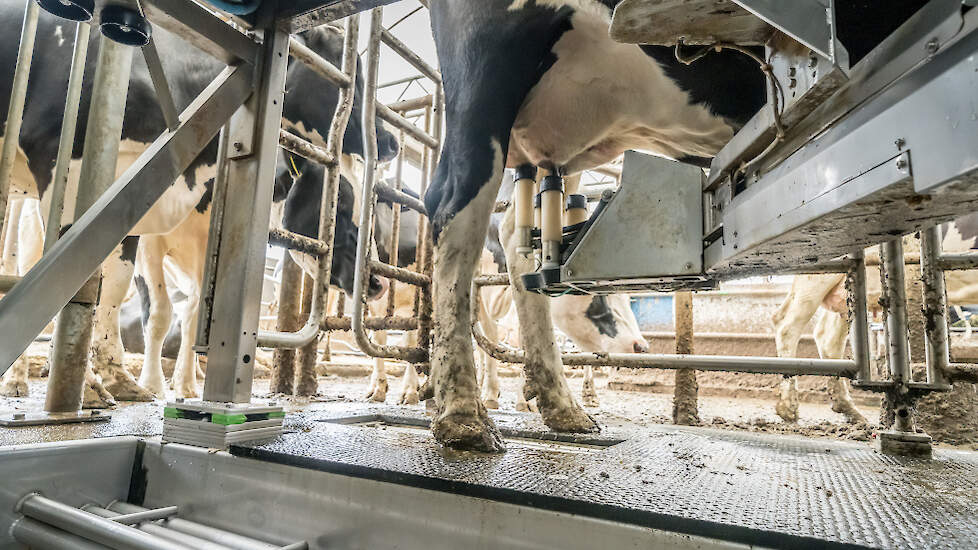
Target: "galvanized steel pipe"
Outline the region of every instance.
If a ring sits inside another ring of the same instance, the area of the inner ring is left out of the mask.
[[[10,180],[19,145],[19,139],[26,99],[27,88],[34,48],[39,12],[39,6],[35,1],[27,0],[20,41],[7,114],[3,145],[0,151],[0,226],[4,225],[9,192]]]
[[[409,348],[398,346],[378,345],[371,341],[364,325],[364,314],[366,307],[366,286],[370,276],[370,255],[375,204],[374,185],[376,177],[378,151],[377,147],[376,124],[377,103],[373,100],[376,96],[379,61],[379,51],[383,8],[374,8],[371,13],[371,24],[365,75],[364,97],[368,98],[363,109],[361,126],[364,140],[365,162],[361,197],[362,201],[359,222],[359,228],[356,257],[356,266],[353,291],[352,329],[358,346],[363,352],[373,357],[404,359],[411,362],[421,362],[427,359],[427,350],[420,348]]]
[[[132,48],[115,42],[101,36],[86,128],[84,150],[80,171],[73,219],[80,219],[87,211],[115,181],[116,172],[132,59]],[[83,297],[86,288],[96,286],[101,275],[98,268],[89,281],[63,309],[57,317],[45,405],[45,412],[67,412],[76,410],[80,407],[91,339],[91,326],[93,321],[95,296]]]
[[[239,550],[278,550],[279,546],[217,528],[206,526],[202,524],[179,518],[171,518],[162,521],[161,525],[173,530],[215,543]],[[108,506],[108,510],[125,514],[149,510],[144,507],[117,501]]]
[[[305,324],[298,332],[284,332],[258,331],[258,347],[276,347],[300,348],[309,344],[319,335],[326,312],[325,304],[330,279],[335,227],[335,218],[340,178],[339,166],[334,162],[326,166],[324,186],[320,208],[319,233],[319,241],[329,246],[323,255],[318,256],[311,312]],[[327,154],[336,159],[341,156],[343,138],[352,110],[355,90],[353,86],[340,87],[339,99],[327,138]],[[343,72],[353,83],[357,73],[357,53],[356,49],[359,31],[359,15],[347,17],[344,37]]]
[[[44,497],[37,493],[33,493],[24,497],[17,505],[17,511],[29,517],[117,550],[187,550],[185,546],[162,540],[142,531]]]
[[[153,522],[147,522],[135,527],[139,530],[170,541],[175,543],[184,545],[195,550],[233,550],[228,546],[222,545],[196,537],[165,527],[161,523]],[[88,512],[102,517],[111,518],[121,517],[124,514],[93,505],[86,505],[81,508]]]
[[[12,523],[9,531],[11,536],[17,541],[35,550],[105,550],[105,546],[98,544],[61,530],[44,523],[23,516]]]
[[[885,301],[884,309],[888,336],[888,362],[892,379],[897,385],[910,383],[912,379],[910,364],[906,301],[905,279],[903,261],[903,246],[901,237],[886,242],[881,245],[881,276]]]
[[[849,257],[852,262],[851,267],[847,274],[849,317],[851,324],[851,341],[854,359],[857,365],[857,372],[856,381],[865,382],[871,381],[869,332],[867,314],[867,296],[866,273],[864,262],[864,252],[860,250]]]
[[[80,22],[76,26],[75,40],[67,88],[66,99],[53,178],[50,185],[50,197],[43,249],[45,253],[54,245],[60,234],[68,176],[75,136],[86,63],[90,40],[91,27],[88,23]]]
[[[939,225],[921,231],[921,271],[923,287],[924,326],[927,375],[927,381],[932,384],[946,384],[945,374],[950,362],[946,291],[944,274],[941,265],[941,237]]]

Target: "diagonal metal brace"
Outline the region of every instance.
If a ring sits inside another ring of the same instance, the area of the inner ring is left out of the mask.
[[[732,0],[761,19],[833,62],[835,61],[834,11],[828,0],[792,0],[788,2],[781,0]]]
[[[181,117],[183,121],[175,130],[164,133],[143,153],[63,236],[0,302],[0,375],[6,370],[81,287],[166,190],[187,168],[219,131],[222,126],[253,92],[254,65],[244,64],[226,69],[190,104]]]

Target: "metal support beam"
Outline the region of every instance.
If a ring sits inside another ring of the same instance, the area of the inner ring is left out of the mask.
[[[216,280],[222,282],[215,287],[210,323],[207,375],[203,395],[204,401],[250,403],[255,352],[257,340],[261,290],[264,278],[264,266],[275,169],[278,156],[278,143],[288,57],[289,35],[283,32],[266,29],[259,77],[260,89],[235,115],[254,122],[254,126],[230,124],[243,135],[231,135],[230,141],[252,143],[250,155],[228,159],[228,181],[234,182],[235,190],[225,196],[224,217],[220,230],[223,236],[217,250]]]
[[[149,43],[143,46],[141,50],[151,78],[156,94],[158,103],[165,121],[166,125],[169,130],[173,130],[179,125],[179,115],[173,99],[159,55],[155,42],[151,37]]]
[[[132,48],[113,41],[103,36],[100,40],[99,50],[91,96],[98,99],[90,104],[73,220],[79,220],[86,212],[111,185],[115,178],[132,61]],[[98,268],[90,279],[62,310],[56,322],[45,406],[46,412],[72,412],[80,408],[91,340],[92,325],[101,274]]]
[[[927,372],[927,382],[931,384],[946,384],[945,374],[950,362],[948,332],[947,303],[944,273],[940,266],[941,246],[940,226],[935,226],[921,232],[921,271],[923,287],[923,294],[925,345]]]
[[[120,176],[112,186],[58,241],[49,251],[0,302],[0,371],[5,371],[27,347],[55,315],[84,284],[101,263],[123,239],[163,193],[200,153],[230,116],[252,92],[253,66],[240,65],[223,71],[186,110],[179,128],[160,137]]]
[[[896,238],[881,244],[881,253],[882,263],[880,276],[883,289],[888,340],[888,363],[893,383],[904,385],[912,381],[910,365],[904,268],[902,261],[903,253],[902,238]]]
[[[260,51],[260,46],[252,39],[226,22],[222,20],[193,0],[154,0],[140,3],[147,18],[154,25],[165,29],[187,41],[199,49],[231,65],[241,62],[252,64],[256,62]]]
[[[856,378],[858,382],[866,382],[871,381],[869,332],[867,314],[867,290],[864,252],[860,250],[851,255],[852,267],[848,272],[846,282],[848,293],[849,316],[851,327],[851,342],[853,353],[853,357],[858,367]]]

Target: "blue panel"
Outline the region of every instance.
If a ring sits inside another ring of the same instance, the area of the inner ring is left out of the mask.
[[[631,307],[637,319],[640,329],[645,330],[660,329],[664,326],[673,326],[673,299],[671,295],[663,295],[661,296],[648,296],[636,297],[631,299]]]

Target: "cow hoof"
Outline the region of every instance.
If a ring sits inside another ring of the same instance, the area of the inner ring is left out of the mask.
[[[176,391],[175,397],[179,398],[192,399],[200,397],[195,386],[189,386],[183,388]]]
[[[794,423],[798,421],[799,417],[797,404],[794,405],[780,401],[776,404],[775,413],[785,422],[790,423]]]
[[[499,409],[499,403],[498,399],[494,398],[488,398],[483,401],[486,408],[494,410]]]
[[[414,405],[420,402],[418,393],[415,389],[414,391],[405,391],[401,396],[399,400],[399,405]]]
[[[118,401],[135,401],[144,402],[153,401],[156,397],[154,394],[141,387],[133,382],[125,380],[118,381],[105,385],[105,389]],[[162,395],[162,388],[160,392]]]
[[[506,450],[501,434],[496,426],[483,409],[476,414],[454,414],[437,417],[432,424],[432,431],[436,440],[446,447],[461,450],[471,450],[492,453],[500,453]]]
[[[112,408],[116,406],[116,402],[111,394],[100,384],[96,382],[92,384],[86,384],[84,388],[82,408],[87,409],[101,409]]]
[[[600,406],[599,400],[596,395],[582,395],[582,402],[585,407],[595,408]]]
[[[7,397],[28,397],[29,393],[28,385],[26,381],[18,380],[10,380],[0,385],[0,396]]]
[[[542,413],[544,423],[552,430],[557,432],[586,433],[599,432],[600,428],[595,420],[581,408],[575,405],[575,406],[558,409]]]
[[[386,378],[382,379],[379,379],[369,387],[366,399],[373,402],[384,403],[386,399],[386,394],[388,390],[388,384]]]
[[[850,403],[845,403],[841,404],[832,404],[832,411],[842,415],[847,423],[852,424],[868,424],[867,419]]]
[[[527,402],[521,401],[516,403],[516,407],[515,407],[517,411],[524,412],[530,412],[530,408]]]

